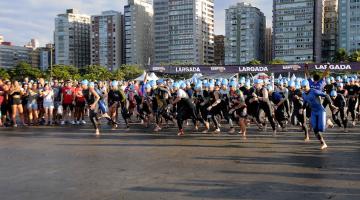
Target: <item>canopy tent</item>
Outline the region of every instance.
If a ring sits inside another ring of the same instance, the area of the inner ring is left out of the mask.
[[[147,79],[150,80],[155,80],[155,81],[160,79],[155,75],[156,74],[152,72],[148,77]]]
[[[146,74],[145,70],[144,73],[140,76],[133,80],[140,81],[144,81]]]
[[[147,81],[155,80],[155,81],[160,79],[154,74],[156,73],[150,73],[152,74],[148,74],[147,79]],[[140,81],[144,81],[146,74],[146,72],[143,73],[143,74],[135,79],[133,80]]]

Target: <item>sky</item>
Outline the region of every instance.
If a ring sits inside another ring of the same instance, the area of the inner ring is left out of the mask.
[[[45,45],[46,43],[53,42],[54,20],[57,14],[65,13],[66,9],[70,8],[74,8],[78,10],[83,14],[94,15],[99,14],[103,11],[112,10],[123,12],[123,8],[127,1],[128,0],[0,0],[0,35],[3,35],[6,41],[12,42],[13,44],[22,46],[29,42],[31,38],[39,39],[40,45]],[[266,15],[267,21],[267,26],[271,26],[272,16],[272,0],[215,0],[215,34],[224,34],[225,30],[225,9],[239,2],[247,2],[261,9],[262,12]]]

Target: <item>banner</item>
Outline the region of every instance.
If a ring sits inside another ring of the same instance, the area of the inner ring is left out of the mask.
[[[209,74],[222,73],[238,73],[242,74],[253,73],[286,73],[290,72],[292,73],[305,71],[305,64],[284,64],[282,65],[263,65],[253,66],[231,65],[218,66],[210,65],[192,65],[170,66],[151,66],[149,71],[154,72],[172,74],[195,73]],[[333,64],[308,64],[308,69],[311,71],[317,70],[324,71],[329,67],[331,72],[360,72],[360,63],[335,63]]]

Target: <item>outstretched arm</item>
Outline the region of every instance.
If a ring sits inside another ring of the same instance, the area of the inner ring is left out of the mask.
[[[322,79],[326,78],[330,73],[330,67],[328,66],[326,70],[324,72],[322,76]]]
[[[305,64],[304,69],[305,67],[305,79],[308,79],[310,76],[308,66],[308,64]]]

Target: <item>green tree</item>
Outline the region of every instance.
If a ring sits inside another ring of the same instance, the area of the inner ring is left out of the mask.
[[[254,59],[255,60],[251,60],[247,65],[256,66],[257,65],[261,65],[261,61]]]
[[[34,68],[29,64],[25,62],[21,62],[18,64],[13,68],[8,71],[8,72],[12,79],[17,80],[21,80],[25,78],[25,77],[29,77],[31,79],[36,79],[44,76],[40,69],[36,68]]]
[[[72,66],[60,65],[54,65],[52,69],[52,73],[51,73],[53,78],[55,79],[62,80],[68,80],[70,79],[77,80],[81,78],[78,68]],[[50,70],[46,73],[49,74],[50,74]]]
[[[357,51],[353,52],[350,56],[350,60],[349,58],[350,62],[360,62],[360,51]]]
[[[3,68],[0,68],[0,78],[5,79],[10,79],[10,76],[9,73],[7,72],[8,71]]]
[[[349,58],[348,54],[344,48],[339,48],[334,57],[334,60],[332,61],[337,62],[348,62]]]
[[[117,68],[119,69],[116,69],[113,73],[112,79],[117,80],[124,80],[125,75],[123,71],[122,72],[121,68]]]
[[[271,61],[270,60],[269,64],[286,64],[286,62],[284,60],[280,59],[275,59]]]
[[[118,70],[124,74],[123,79],[128,80],[130,80],[136,78],[142,74],[145,71],[138,66],[136,65],[122,65]]]
[[[100,66],[96,65],[91,65],[81,69],[81,74],[84,79],[95,81],[96,80],[110,80],[112,77],[113,76],[111,72],[105,67]]]

